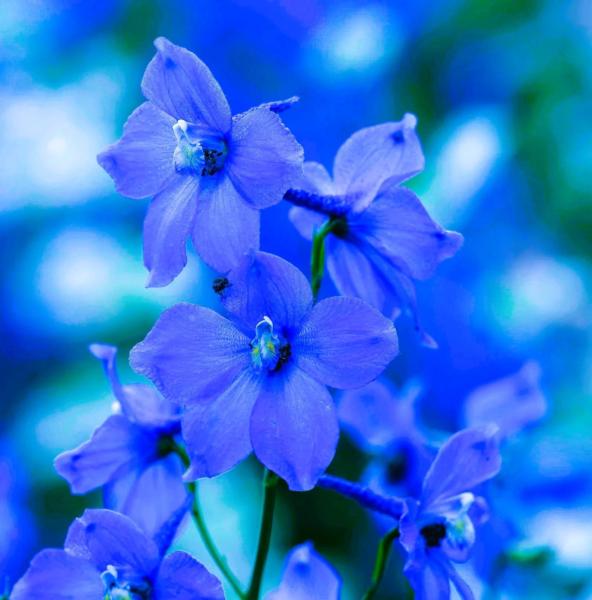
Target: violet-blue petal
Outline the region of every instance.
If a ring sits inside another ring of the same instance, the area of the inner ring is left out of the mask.
[[[175,174],[165,189],[156,195],[150,204],[145,218],[143,232],[144,256],[144,264],[150,273],[146,287],[160,287],[168,285],[181,271],[187,262],[186,249],[186,242],[191,232],[195,216],[199,179],[188,175]]]
[[[250,435],[250,421],[252,410],[260,388],[260,384],[252,369],[247,369],[241,373],[231,385],[215,394],[212,398],[206,401],[192,403],[185,409],[182,420],[183,435],[191,461],[191,466],[185,476],[185,480],[194,480],[201,477],[212,477],[227,471],[249,455],[252,450]]]
[[[260,105],[256,108],[264,108],[278,114],[283,112],[289,109],[296,103],[301,99],[297,96],[293,96],[286,99],[274,101],[267,102]]]
[[[33,559],[29,568],[23,576],[15,585],[10,595],[11,600],[73,600],[100,600],[104,594],[104,589],[99,572],[96,567],[83,558],[72,555],[63,550],[55,549],[47,549],[38,553]]]
[[[390,178],[399,183],[420,172],[424,167],[424,157],[415,130],[417,119],[412,115],[406,114],[400,122],[390,122],[362,129],[353,134],[339,149],[335,158],[333,175],[337,193],[357,196],[357,208],[365,206],[374,199],[382,183]]]
[[[254,451],[257,457],[264,465],[284,479],[291,490],[302,491],[311,490],[333,458],[336,449],[339,433],[335,407],[332,398],[325,387],[294,366],[289,366],[267,378],[263,389],[256,402],[251,419],[251,439]]]
[[[174,540],[180,527],[190,511],[194,500],[192,495],[186,493],[183,503],[172,512],[169,517],[151,537],[157,546],[161,557],[166,554]]]
[[[266,595],[264,600],[339,600],[341,588],[341,578],[329,563],[319,554],[315,550],[312,543],[308,542],[293,548],[287,558],[279,587]]]
[[[289,211],[288,215],[290,220],[300,235],[301,235],[306,239],[312,241],[314,232],[322,226],[327,219],[327,216],[309,209],[297,206],[292,206]]]
[[[284,259],[275,255],[263,252],[255,252],[244,258],[242,262],[227,275],[229,284],[221,295],[221,299],[226,310],[234,316],[250,331],[254,332],[256,325],[266,315],[272,320],[275,330],[281,333],[284,328],[295,329],[311,309],[313,300],[309,282],[300,270]]]
[[[227,176],[219,175],[215,181],[206,182],[200,191],[192,233],[193,243],[198,253],[206,263],[219,272],[226,272],[237,265],[247,251],[259,249],[260,242],[260,218],[259,211],[244,200]]]
[[[468,426],[476,426],[494,423],[499,427],[501,436],[509,437],[519,432],[527,426],[541,419],[547,411],[547,404],[546,399],[539,386],[541,371],[539,365],[533,362],[528,362],[518,372],[510,376],[479,387],[470,394],[465,403],[465,421]]]
[[[167,556],[163,561],[160,567],[153,592],[155,600],[225,600],[221,582],[203,566],[186,552],[178,551]]]
[[[118,470],[130,468],[139,462],[141,449],[147,446],[149,441],[141,430],[122,415],[112,415],[99,427],[94,432],[90,440],[73,450],[67,451],[59,455],[54,462],[56,470],[70,485],[73,494],[83,494],[108,482]]]
[[[440,561],[454,587],[456,588],[458,595],[461,600],[474,600],[474,595],[469,586],[459,574],[454,565],[447,561]]]
[[[275,113],[264,108],[254,108],[233,118],[233,127],[225,169],[236,188],[245,200],[256,208],[265,208],[281,202],[285,192],[300,180],[302,171],[303,150],[290,131]]]
[[[148,377],[167,398],[181,405],[193,401],[200,401],[228,387],[241,371],[251,364],[250,353],[250,339],[242,333],[228,320],[208,308],[183,303],[174,306],[163,313],[145,339],[134,347],[130,354],[130,364],[137,372]]]
[[[302,187],[307,191],[322,195],[333,195],[336,193],[334,184],[330,175],[324,166],[320,163],[313,161],[305,161],[303,165],[303,182]]]
[[[145,102],[132,113],[125,124],[122,138],[97,156],[98,164],[113,178],[118,193],[131,198],[142,198],[154,195],[163,189],[166,183],[175,173],[173,156],[176,145],[176,139],[173,131],[174,119],[149,102]]]
[[[425,478],[422,495],[422,511],[429,512],[439,504],[454,496],[467,492],[481,483],[493,477],[499,472],[501,465],[501,459],[496,437],[497,427],[483,427],[462,430],[449,438],[440,449]]]
[[[356,298],[332,297],[321,301],[314,307],[294,341],[292,347],[292,354],[298,366],[319,381],[336,388],[343,389],[359,387],[370,382],[378,376],[398,353],[398,343],[397,336],[393,323],[368,304]]]
[[[207,66],[191,52],[172,43],[164,37],[159,37],[153,42],[158,52],[146,68],[142,82],[142,91],[144,96],[177,120],[182,119],[196,124],[203,123],[217,132],[224,134],[231,129],[231,114],[229,105],[218,83]]]
[[[415,593],[415,600],[450,600],[450,589],[449,578],[447,573],[439,562],[435,561],[424,555],[421,559],[409,560],[405,566],[404,573],[408,579]]]

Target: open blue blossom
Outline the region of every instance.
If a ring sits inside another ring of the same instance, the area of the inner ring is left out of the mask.
[[[339,600],[341,589],[341,579],[331,565],[320,555],[316,551],[311,543],[304,543],[292,549],[286,561],[281,582],[278,588],[270,592],[265,596],[265,600]]]
[[[125,125],[123,137],[98,156],[99,163],[114,180],[117,190],[123,195],[134,198],[153,196],[144,224],[144,262],[150,273],[148,286],[164,286],[171,282],[186,265],[186,240],[191,236],[198,252],[209,265],[220,271],[228,271],[248,249],[259,247],[259,210],[281,202],[284,193],[301,175],[303,151],[276,113],[288,107],[294,99],[265,104],[233,117],[223,92],[207,67],[192,53],[160,37],[155,42],[157,53],[146,69],[142,83],[142,92],[148,100],[134,111]]]
[[[292,490],[310,490],[334,456],[339,433],[335,406],[326,386],[343,389],[362,386],[378,376],[399,351],[394,324],[360,299],[337,297],[326,299],[313,306],[312,293],[306,277],[295,267],[279,257],[256,251],[229,273],[225,285],[220,287],[222,299],[232,321],[207,308],[182,303],[164,312],[147,337],[132,350],[130,361],[134,369],[150,378],[166,397],[186,406],[182,421],[183,434],[192,462],[187,478],[213,476],[230,469],[253,450],[261,462],[284,479]]]
[[[416,195],[398,184],[420,172],[424,166],[424,159],[415,130],[416,118],[408,113],[400,122],[391,122],[359,130],[342,145],[335,158],[332,178],[320,163],[305,162],[302,189],[291,189],[285,198],[298,206],[291,208],[290,218],[299,232],[308,239],[312,239],[313,232],[331,219],[330,233],[326,240],[327,269],[340,294],[362,298],[394,320],[406,306],[414,314],[417,327],[427,345],[435,344],[421,329],[417,318],[414,281],[430,278],[441,261],[454,255],[464,240],[460,234],[444,230],[432,220]]]
[[[223,600],[224,596],[220,582],[199,563],[185,552],[175,552],[163,558],[163,548],[144,534],[132,520],[125,516],[109,510],[101,509],[87,511],[70,526],[63,549],[44,549],[34,557],[28,570],[16,584],[10,596],[12,600],[124,600]]]
[[[415,591],[417,600],[448,600],[450,596],[450,581],[464,600],[472,599],[473,595],[468,586],[455,570],[452,562],[464,562],[469,559],[475,539],[475,528],[487,518],[487,506],[483,499],[475,496],[471,490],[496,475],[500,469],[501,461],[496,440],[496,429],[491,427],[463,430],[450,437],[440,449],[425,478],[419,499],[407,499],[406,510],[400,520],[400,540],[408,555],[404,571]]]
[[[187,496],[182,479],[183,466],[179,457],[172,452],[174,437],[180,433],[180,419],[179,408],[164,398],[151,386],[143,384],[121,385],[115,366],[116,350],[113,346],[93,344],[90,351],[102,361],[116,400],[117,412],[108,418],[93,434],[90,440],[73,450],[62,453],[55,459],[55,467],[58,473],[67,480],[73,494],[82,494],[99,487],[103,488],[105,506],[128,515],[150,535],[158,531],[174,512],[186,502]]]

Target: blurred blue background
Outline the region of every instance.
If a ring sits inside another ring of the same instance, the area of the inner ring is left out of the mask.
[[[168,288],[146,290],[141,255],[141,229],[146,202],[121,198],[95,160],[96,153],[119,137],[125,118],[142,100],[139,84],[156,36],[163,35],[195,52],[211,67],[236,113],[264,101],[299,95],[302,100],[284,116],[309,158],[330,167],[335,150],[355,129],[416,113],[428,168],[410,183],[439,223],[466,235],[463,250],[417,290],[424,326],[441,344],[437,352],[420,347],[407,318],[398,320],[402,352],[388,373],[397,384],[416,378],[425,386],[419,409],[424,423],[435,430],[453,431],[462,426],[463,401],[475,387],[512,373],[531,358],[539,362],[549,409],[544,422],[522,435],[509,451],[505,469],[526,545],[550,547],[554,557],[542,567],[527,566],[489,593],[498,598],[592,598],[592,436],[592,305],[592,1],[588,0],[375,0],[1,0],[0,9],[0,283],[0,368],[2,387],[0,438],[0,572],[15,581],[37,548],[61,545],[68,523],[87,506],[100,503],[99,495],[74,498],[51,467],[55,455],[82,442],[110,411],[111,398],[100,368],[86,349],[94,340],[120,345],[123,356],[146,332],[162,310],[180,299],[215,305],[210,272],[191,251],[189,268]],[[377,532],[359,508],[321,492],[282,498],[268,585],[276,584],[285,549],[309,537],[345,576],[349,597],[358,597],[368,576]],[[258,525],[258,471],[248,462],[231,474],[203,484],[206,508],[215,534],[242,576],[247,576]],[[307,268],[309,247],[290,226],[283,203],[263,214],[262,247]],[[366,459],[344,439],[333,469],[353,478],[360,474]],[[383,598],[401,598],[402,588],[395,567]],[[179,542],[204,558],[191,527]],[[122,363],[123,379],[136,377]],[[235,487],[245,490],[237,506]]]

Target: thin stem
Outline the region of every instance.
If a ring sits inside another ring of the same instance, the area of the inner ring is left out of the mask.
[[[385,535],[380,541],[378,546],[377,553],[372,575],[371,584],[363,597],[363,600],[372,600],[377,592],[384,575],[390,553],[394,540],[399,537],[399,528],[394,528]]]
[[[257,552],[250,584],[247,592],[245,596],[246,600],[258,600],[260,592],[261,584],[268,553],[270,545],[273,521],[273,517],[276,499],[279,477],[266,469],[263,480],[264,492],[264,497],[260,530]]]
[[[327,236],[338,228],[343,226],[343,219],[333,217],[328,220],[318,229],[313,234],[311,261],[311,286],[314,300],[316,301],[321,285],[324,273],[325,257],[325,240]]]
[[[191,513],[194,521],[205,547],[216,565],[237,595],[242,600],[246,598],[245,594],[240,583],[230,568],[225,557],[219,551],[208,529],[203,516],[199,501],[197,486],[195,482],[188,482],[187,488],[192,497]],[[175,442],[174,450],[181,459],[185,467],[188,468],[190,464],[190,460],[184,448]]]

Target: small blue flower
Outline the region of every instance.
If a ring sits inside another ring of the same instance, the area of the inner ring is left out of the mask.
[[[116,348],[108,345],[93,344],[90,351],[102,361],[117,402],[117,413],[109,417],[94,433],[90,440],[73,450],[62,453],[55,459],[55,467],[58,473],[67,480],[73,494],[82,494],[99,487],[103,488],[105,506],[128,515],[149,535],[153,535],[188,498],[182,480],[183,466],[179,457],[172,452],[174,437],[180,434],[180,418],[179,409],[161,396],[154,388],[143,384],[121,385],[115,367]]]
[[[391,321],[359,299],[336,297],[323,300],[314,306],[309,282],[299,270],[283,259],[263,252],[254,252],[229,273],[221,292],[222,301],[232,320],[227,319],[207,308],[182,303],[164,312],[147,337],[131,351],[130,362],[136,371],[149,377],[167,398],[185,406],[182,422],[183,436],[193,463],[186,478],[211,477],[230,469],[253,451],[262,463],[286,480],[292,490],[310,490],[334,456],[339,435],[335,406],[326,386],[344,389],[364,385],[378,376],[398,352],[397,336]]]
[[[500,471],[501,461],[496,439],[497,430],[493,427],[462,430],[448,439],[440,449],[423,481],[422,491],[418,500],[410,499],[406,501],[407,508],[400,520],[400,540],[408,555],[404,571],[415,591],[417,600],[449,600],[451,581],[462,599],[469,600],[473,598],[472,592],[456,571],[451,562],[465,562],[469,558],[475,539],[475,528],[487,519],[487,505],[483,499],[475,496],[471,490],[493,477]]]
[[[320,555],[316,551],[311,543],[304,543],[292,549],[286,561],[281,582],[278,588],[270,592],[265,596],[265,600],[339,600],[341,589],[341,579],[331,565]]]
[[[150,273],[148,286],[165,286],[177,276],[186,264],[186,240],[190,235],[199,254],[214,269],[226,271],[233,267],[247,250],[259,247],[259,210],[280,203],[285,191],[301,177],[303,150],[276,114],[288,108],[296,99],[267,103],[233,117],[223,92],[206,65],[190,52],[161,37],[155,40],[157,53],[147,67],[142,83],[142,92],[148,100],[133,112],[125,125],[123,137],[98,156],[99,163],[115,181],[116,188],[121,194],[133,198],[153,196],[144,225],[144,262]]]
[[[435,345],[434,341],[422,330],[417,319],[414,281],[430,278],[441,261],[454,255],[464,241],[460,234],[444,230],[432,220],[416,195],[398,184],[420,172],[424,166],[424,159],[415,130],[416,118],[408,113],[400,122],[392,122],[359,130],[342,145],[335,158],[332,178],[320,163],[305,162],[302,189],[290,190],[285,198],[298,206],[291,208],[290,217],[297,230],[307,239],[329,218],[335,223],[326,241],[327,269],[340,294],[362,298],[394,320],[406,306],[414,314],[417,328],[427,345]]]
[[[150,538],[143,533],[131,519],[113,511],[101,509],[87,511],[70,526],[63,549],[45,549],[34,557],[28,570],[16,584],[10,596],[12,600],[66,600],[74,598],[80,600],[223,600],[224,596],[220,582],[199,563],[185,552],[175,552],[163,558],[163,550]]]

